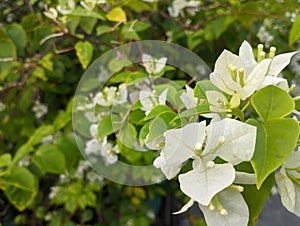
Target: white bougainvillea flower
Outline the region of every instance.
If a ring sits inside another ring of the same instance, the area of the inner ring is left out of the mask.
[[[243,197],[238,190],[229,188],[222,191],[216,196],[214,197],[209,206],[199,204],[199,207],[202,211],[205,219],[208,226],[214,226],[218,225],[227,226],[247,226],[249,218],[249,212],[247,204],[244,200]]]
[[[160,168],[161,170],[168,180],[170,180],[176,176],[180,171],[182,167],[182,163],[168,164],[165,159],[162,153],[161,155],[154,160],[153,164],[156,168]]]
[[[57,18],[58,14],[57,10],[53,8],[50,8],[42,14],[46,15],[45,16],[53,20],[55,20]]]
[[[233,108],[238,108],[240,104],[240,99],[238,95],[234,93],[229,103],[227,99],[221,92],[210,90],[212,91],[206,91],[206,93],[207,101],[208,101],[211,112],[231,112]]]
[[[262,88],[266,86],[271,84],[279,87],[286,91],[289,91],[286,79],[281,78],[277,77],[284,68],[289,64],[291,59],[297,52],[297,51],[281,54],[275,56],[276,47],[271,47],[268,56],[268,58],[272,60],[264,81],[261,86],[260,88]],[[239,55],[242,59],[244,63],[246,66],[246,71],[250,71],[262,60],[266,57],[266,53],[263,50],[263,45],[259,44],[257,48],[258,49],[257,58],[257,62],[255,59],[251,45],[246,41],[244,41],[241,46],[239,50]]]
[[[57,11],[62,14],[65,15],[69,14],[74,10],[76,5],[75,4],[74,0],[69,0],[65,1],[59,1],[60,4],[56,7]]]
[[[238,56],[226,50],[224,50],[216,61],[214,71],[210,75],[210,79],[212,83],[224,92],[230,95],[237,94],[240,98],[240,99],[244,100],[254,93],[261,85],[264,80],[266,74],[268,70],[271,60],[267,59],[263,60],[254,67],[251,71],[247,69],[241,57]]]
[[[164,135],[165,137],[165,145],[162,150],[163,156],[168,165],[172,165],[176,164],[176,165],[184,163],[187,160],[195,155],[195,150],[201,150],[204,140],[206,136],[205,127],[205,123],[191,123],[179,129],[174,129],[166,131]]]
[[[196,7],[200,5],[200,1],[190,0],[191,1],[185,0],[174,0],[171,7],[168,7],[169,14],[173,17],[177,17],[181,13],[184,8],[189,7]]]
[[[168,89],[166,89],[158,96],[155,95],[155,91],[148,91],[142,90],[139,94],[139,99],[142,105],[142,110],[145,111],[146,116],[155,106],[160,105],[165,105],[167,96]]]
[[[80,5],[84,8],[90,11],[92,11],[98,3],[99,4],[104,4],[107,2],[104,0],[82,0],[81,2],[80,0]]]
[[[106,166],[107,165],[110,165],[116,163],[118,159],[118,154],[120,153],[119,149],[117,145],[113,145],[109,142],[107,141],[107,137],[104,137],[103,142],[102,141],[103,148],[101,150],[100,154],[104,157]]]
[[[245,161],[250,161],[254,153],[256,141],[256,127],[233,119],[226,118],[222,120],[209,125],[206,129],[207,133],[206,146],[202,153],[204,159],[211,160],[218,156],[234,165],[238,164]],[[215,149],[216,145],[219,141],[220,137],[224,138],[223,144],[219,147],[217,151]]]
[[[181,100],[186,108],[189,109],[195,107],[200,103],[200,99],[196,97],[194,97],[194,90],[190,87],[188,85],[184,86],[186,87],[186,92],[182,93],[180,97]]]
[[[184,174],[179,175],[178,180],[179,178],[180,188],[184,194],[190,197],[194,200],[198,202],[199,204],[207,206],[215,195],[227,187],[232,184],[235,178],[235,170],[232,164],[228,163],[222,164],[204,163],[200,162],[198,166],[192,170]],[[209,164],[213,164],[210,167]]]
[[[122,83],[124,84],[120,84],[118,88],[113,86],[109,87],[105,87],[102,92],[100,92],[95,95],[94,102],[95,103],[102,106],[107,106],[105,107],[111,106],[114,104],[122,104],[127,102],[128,91],[127,90],[126,84]]]
[[[282,169],[277,173],[275,175],[275,179],[278,186],[278,190],[280,194],[282,203],[289,211],[295,214],[300,217],[300,183],[299,185],[300,177],[299,169],[300,167],[300,154],[299,149],[297,152],[293,152],[287,159],[283,165]]]
[[[157,59],[154,58],[150,55],[144,53],[143,55],[142,53],[142,61],[143,65],[145,68],[148,74],[152,75],[159,74],[164,68],[166,64],[168,58],[164,57]]]

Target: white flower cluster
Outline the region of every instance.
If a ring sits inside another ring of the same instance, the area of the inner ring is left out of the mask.
[[[36,118],[40,119],[41,118],[46,114],[48,113],[48,106],[45,104],[39,103],[41,102],[37,100],[37,101],[34,102],[34,107],[33,105],[32,110],[35,114]]]
[[[231,118],[221,117],[222,113],[230,113],[234,108],[238,108],[241,102],[246,100],[259,89],[269,85],[274,85],[289,93],[289,87],[287,81],[279,76],[280,72],[287,66],[296,52],[282,54],[275,56],[275,48],[271,47],[268,54],[265,53],[261,44],[257,48],[257,58],[254,57],[253,51],[249,43],[244,41],[239,50],[239,56],[226,50],[222,52],[216,62],[214,70],[210,75],[210,82],[221,91],[212,90],[205,93],[212,114],[202,115],[206,117],[214,117],[207,127],[205,121],[188,124],[181,128],[167,130],[159,141],[163,145],[159,156],[154,160],[153,165],[161,170],[168,180],[172,179],[177,175],[188,160],[192,160],[192,170],[178,176],[181,191],[192,199],[175,214],[184,212],[196,202],[203,213],[208,225],[248,225],[249,213],[248,207],[241,194],[243,187],[239,184],[256,184],[256,175],[238,171],[233,167],[243,162],[249,162],[254,154],[256,142],[256,127]],[[282,181],[293,180],[299,181],[299,151],[296,157],[287,160],[286,167],[277,174],[277,180],[284,204],[296,214],[300,214],[298,201],[300,193],[300,188],[291,182],[288,188]],[[195,97],[193,89],[186,85],[186,91],[180,97],[186,109],[190,109],[205,101]],[[224,160],[224,163],[215,163],[217,158]],[[288,195],[292,189],[294,195],[291,199]]]

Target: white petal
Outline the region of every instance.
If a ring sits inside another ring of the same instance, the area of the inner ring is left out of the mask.
[[[151,74],[153,73],[154,69],[153,59],[152,56],[149,55],[144,53],[143,55],[142,53],[142,61],[145,68],[148,73]]]
[[[155,68],[153,72],[155,74],[159,74],[164,68],[166,64],[167,60],[167,58],[165,57],[163,57],[161,58],[156,61],[155,62]]]
[[[205,126],[200,123],[191,123],[179,129],[174,129],[166,131],[165,136],[165,146],[163,150],[162,150],[164,157],[169,165],[177,164],[185,162],[188,159],[194,156],[194,151],[196,144],[203,144],[206,135],[205,130]]]
[[[276,173],[275,175],[275,179],[278,186],[278,190],[280,194],[282,203],[290,212],[294,212],[295,208],[296,199],[296,195],[293,183],[287,176],[284,169],[281,169],[280,172]]]
[[[283,165],[286,168],[291,168],[291,169],[300,167],[300,152],[298,149],[298,151],[291,153],[286,160]]]
[[[192,199],[190,199],[189,202],[188,202],[178,211],[173,213],[174,215],[179,214],[186,212],[189,208],[193,206],[194,202],[194,200]]]
[[[161,170],[168,180],[171,180],[173,178],[180,172],[182,164],[178,164],[168,165],[163,156],[159,156],[154,160],[153,164],[156,168],[160,168]]]
[[[243,100],[244,100],[251,95],[260,87],[264,80],[269,67],[269,65],[271,61],[270,59],[265,59],[255,66],[255,67],[251,72],[246,79],[245,84],[245,85],[242,90],[244,92],[240,94],[240,98]]]
[[[217,209],[211,211],[208,206],[199,205],[199,206],[203,213],[207,224],[209,226],[247,226],[249,218],[249,212],[248,207],[242,196],[239,192],[232,189],[226,189],[218,194],[218,198],[220,202],[223,206],[227,212],[227,215],[221,215]]]
[[[235,177],[234,183],[241,184],[256,184],[256,175],[254,174],[243,172],[236,172]]]
[[[295,52],[293,52],[282,54],[275,56],[271,63],[270,68],[267,75],[270,76],[276,76],[289,64],[291,59],[297,52],[296,50]]]
[[[128,94],[126,84],[124,83],[122,84],[120,84],[118,88],[118,95],[116,97],[115,103],[118,104],[126,103],[127,101]]]
[[[155,103],[151,102],[156,99],[155,98],[154,94],[150,91],[146,91],[142,90],[139,94],[139,99],[143,107],[142,106],[142,110],[147,111],[149,111],[155,106],[153,105],[157,103]]]
[[[194,98],[190,97],[188,93],[185,92],[181,94],[180,99],[183,103],[186,108],[189,109],[195,107],[195,105]]]
[[[200,165],[199,167],[184,174],[179,175],[180,189],[188,196],[196,201],[200,204],[204,205],[208,205],[211,200],[216,194],[224,189],[233,183],[235,176],[235,170],[229,162],[225,164],[216,164],[211,168],[207,168]]]
[[[209,125],[207,128],[207,140],[205,149],[201,155],[206,155],[207,160],[215,159],[214,158],[216,154],[226,161],[236,165],[244,161],[250,161],[254,153],[256,141],[256,127],[233,119],[227,118]],[[217,152],[210,155],[212,156],[207,155],[209,153],[213,151],[219,141],[220,137],[225,137],[225,143],[219,147]]]
[[[165,89],[159,96],[158,99],[158,103],[162,105],[165,105],[167,97],[168,89],[169,88]]]
[[[228,102],[225,96],[221,93],[220,92],[211,90],[212,91],[206,91],[206,94],[205,92],[210,108],[210,110],[213,112],[226,112],[226,110],[225,105],[229,103]]]
[[[264,87],[269,85],[273,85],[278,87],[282,89],[287,92],[289,92],[289,88],[287,80],[283,78],[270,76],[266,76],[265,79],[259,89],[263,88]]]
[[[245,65],[245,70],[246,74],[249,74],[253,69],[256,65],[257,63],[255,59],[251,45],[246,41],[243,41],[243,42],[239,49],[239,55],[243,61]]]

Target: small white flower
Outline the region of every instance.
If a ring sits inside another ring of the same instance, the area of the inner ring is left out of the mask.
[[[50,188],[50,192],[48,196],[48,197],[51,201],[56,195],[60,188],[61,187],[55,186],[51,187]]]
[[[107,137],[105,137],[102,143],[103,147],[100,152],[101,156],[103,156],[105,160],[105,164],[110,165],[116,163],[118,159],[118,155],[120,152],[117,145],[114,145],[114,146],[109,142],[107,141]]]
[[[263,81],[259,87],[259,89],[271,84],[279,87],[288,92],[289,91],[287,82],[285,79],[278,77],[278,76],[283,69],[290,63],[291,59],[297,52],[298,51],[281,54],[275,56],[276,47],[271,47],[270,50],[268,57],[271,62],[266,75]],[[239,50],[239,55],[245,64],[246,65],[246,70],[253,70],[258,64],[256,60],[255,59],[251,45],[246,41],[244,41],[241,46]],[[257,61],[264,59],[265,55],[264,51],[263,50],[263,45],[259,44],[258,47],[258,56]],[[262,58],[259,56],[263,56]]]
[[[54,136],[53,135],[49,135],[45,137],[44,137],[41,142],[42,144],[51,143],[54,141]]]
[[[169,14],[173,17],[175,17],[179,16],[180,13],[182,13],[182,10],[187,7],[195,7],[199,6],[200,2],[201,1],[197,1],[191,0],[192,1],[184,0],[174,0],[171,7],[168,7]]]
[[[107,2],[104,0],[82,0],[81,2],[80,0],[80,5],[84,8],[90,11],[92,11],[98,3],[99,4],[104,4]]]
[[[165,89],[158,97],[155,95],[155,91],[146,91],[142,90],[139,94],[139,99],[142,105],[142,110],[145,111],[146,116],[155,106],[160,105],[165,105],[167,96],[168,89]]]
[[[231,109],[239,107],[240,103],[240,100],[238,95],[237,94],[233,94],[230,103],[223,94],[217,91],[212,90],[210,91],[206,91],[206,95],[209,105],[211,112],[231,112]]]
[[[75,8],[76,5],[75,4],[74,0],[69,0],[61,2],[60,1],[60,6],[59,4],[56,8],[58,12],[64,15],[70,14]]]
[[[250,70],[245,67],[249,64],[245,64],[242,58],[226,50],[224,50],[216,61],[214,71],[210,75],[210,79],[212,83],[224,92],[230,95],[237,94],[240,98],[240,99],[244,100],[254,93],[261,85],[264,80],[266,74],[268,70],[271,60],[267,59],[263,60]]]
[[[186,86],[186,92],[182,93],[180,97],[181,100],[184,104],[187,109],[189,109],[195,107],[199,104],[199,98],[194,97],[194,90],[190,87],[187,85]]]
[[[38,119],[42,117],[46,114],[48,113],[48,106],[45,104],[40,103],[38,100],[34,102],[34,107],[33,105],[32,110],[35,114],[36,118],[38,118]]]
[[[46,15],[45,16],[53,20],[55,20],[57,18],[58,14],[57,10],[53,8],[50,8],[42,14]]]
[[[111,106],[114,104],[122,104],[127,102],[127,98],[128,94],[126,86],[126,84],[122,83],[124,84],[120,84],[118,88],[116,87],[110,86],[112,87],[105,87],[102,92],[97,93],[94,99],[94,103],[98,104],[99,105],[104,106],[106,107]]]
[[[144,53],[143,55],[142,53],[142,61],[145,68],[148,74],[152,75],[159,74],[164,68],[166,64],[167,60],[166,56],[159,59],[156,59],[154,58],[150,55]]]

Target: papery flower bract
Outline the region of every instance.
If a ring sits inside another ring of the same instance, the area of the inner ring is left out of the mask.
[[[256,141],[256,127],[233,119],[226,118],[222,120],[209,125],[206,129],[207,133],[206,146],[202,153],[206,161],[211,160],[218,156],[234,165],[238,164],[245,161],[250,161],[254,153]],[[214,148],[219,141],[220,143],[220,137],[225,138],[223,143],[216,152]]]
[[[299,186],[300,176],[299,170],[300,168],[300,153],[298,148],[298,151],[294,152],[287,158],[279,172],[275,174],[275,180],[278,186],[278,190],[280,194],[282,204],[291,212],[295,214],[300,217],[300,184]]]
[[[139,99],[142,105],[142,106],[141,110],[145,111],[146,116],[155,106],[160,105],[165,105],[166,102],[168,89],[165,89],[158,97],[155,95],[155,91],[146,91],[142,90],[139,94]]]
[[[247,69],[241,57],[238,56],[226,50],[224,50],[216,61],[214,71],[210,75],[210,79],[212,83],[224,92],[230,95],[237,94],[240,98],[240,99],[244,100],[254,93],[260,86],[264,80],[266,74],[268,70],[269,65],[271,61],[270,59],[266,59],[257,64],[251,71]]]
[[[184,0],[174,0],[171,7],[168,7],[169,14],[173,17],[177,17],[181,13],[184,8],[189,7],[196,7],[200,5],[200,1],[190,0],[192,1]]]
[[[98,3],[99,4],[103,4],[107,2],[104,0],[82,0],[81,2],[80,0],[80,5],[84,8],[90,11],[92,11]]]
[[[211,206],[207,206],[199,204],[199,207],[202,211],[205,219],[208,226],[215,226],[219,225],[226,226],[247,226],[249,219],[249,212],[247,204],[244,200],[242,195],[237,191],[233,189],[228,188],[218,193],[216,201],[213,198]],[[223,209],[218,209],[218,206],[216,202],[218,202],[222,205]],[[212,210],[212,208],[213,207],[216,209]]]
[[[281,78],[277,77],[284,68],[289,64],[291,59],[297,52],[297,51],[281,54],[275,56],[275,51],[277,50],[273,47],[271,47],[270,50],[269,56],[272,60],[267,73],[265,79],[260,87],[261,88],[271,84],[279,87],[288,92],[289,91],[286,79]],[[258,64],[256,60],[255,59],[251,45],[246,41],[244,41],[240,47],[239,50],[239,55],[243,61],[246,66],[246,71],[251,71]],[[263,50],[260,50],[260,53],[264,53]],[[259,48],[263,48],[262,44]]]
[[[145,68],[148,74],[152,75],[159,74],[164,68],[166,64],[168,58],[164,57],[157,59],[154,58],[150,55],[144,53],[143,55],[142,53],[142,61]]]
[[[198,103],[199,105],[199,98],[194,97],[194,90],[190,87],[188,85],[184,86],[186,87],[186,92],[182,93],[180,97],[181,100],[187,109],[193,108],[193,107],[197,106]]]
[[[232,184],[235,178],[235,170],[231,163],[220,164],[216,164],[212,167],[208,167],[201,162],[198,166],[192,170],[184,174],[180,174],[178,178],[180,183],[180,188],[182,191],[184,193],[200,204],[207,206],[215,195],[222,190]]]
[[[237,94],[233,94],[233,95],[230,102],[228,102],[228,101],[224,95],[220,92],[211,90],[212,91],[206,91],[206,94],[207,100],[209,104],[210,110],[213,112],[231,112],[231,109],[239,107],[240,103],[240,100],[238,95]]]

